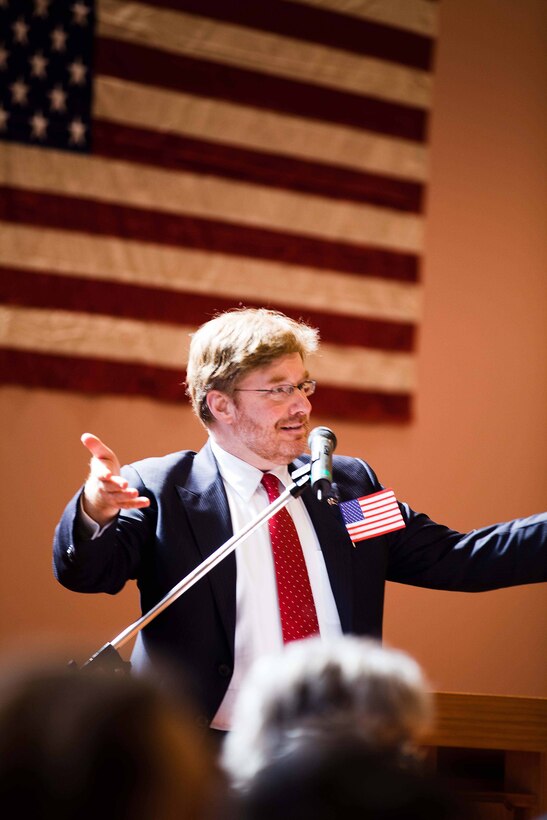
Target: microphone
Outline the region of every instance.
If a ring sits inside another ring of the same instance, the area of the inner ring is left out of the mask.
[[[313,491],[316,493],[318,500],[322,500],[328,493],[331,487],[332,481],[332,454],[336,447],[337,441],[335,434],[328,427],[316,427],[310,433],[308,439],[308,443],[311,453],[311,476],[310,480]]]

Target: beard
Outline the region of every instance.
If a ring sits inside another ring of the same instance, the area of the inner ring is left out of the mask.
[[[276,422],[262,422],[255,417],[238,408],[236,421],[237,429],[234,429],[240,442],[264,461],[273,464],[286,465],[305,451],[311,422],[305,413],[300,413],[280,419]]]

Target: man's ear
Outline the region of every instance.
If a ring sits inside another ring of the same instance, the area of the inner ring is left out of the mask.
[[[227,424],[231,424],[235,416],[235,407],[233,399],[229,397],[226,393],[216,390],[210,390],[207,395],[207,404],[212,415],[215,420]]]

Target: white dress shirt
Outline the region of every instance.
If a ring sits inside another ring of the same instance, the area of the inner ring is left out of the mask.
[[[226,730],[230,728],[233,706],[245,675],[254,661],[262,655],[282,651],[283,644],[274,566],[268,526],[264,525],[235,549],[237,570],[235,652],[233,674],[224,699],[211,724],[214,728]],[[321,637],[332,637],[341,633],[340,621],[317,536],[302,499],[291,499],[286,508],[293,519],[302,547],[317,613]],[[234,534],[268,506],[267,492],[261,483],[263,472],[223,450],[210,435],[210,442],[226,490]],[[280,466],[270,471],[279,478],[284,487],[292,483],[287,466]]]

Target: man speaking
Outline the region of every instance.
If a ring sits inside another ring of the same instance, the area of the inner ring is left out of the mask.
[[[381,636],[385,580],[438,589],[480,591],[547,580],[547,513],[464,533],[440,525],[395,499],[379,482],[371,467],[360,459],[334,455],[331,476],[319,476],[307,489],[139,633],[132,657],[133,668],[142,669],[162,657],[181,664],[197,685],[205,720],[215,729],[229,730],[233,704],[248,668],[260,655],[280,650],[284,643],[317,634],[327,638],[342,633]],[[290,473],[310,460],[304,453],[310,431],[311,401],[317,385],[305,364],[318,345],[318,331],[267,309],[241,309],[222,314],[201,326],[191,339],[186,386],[195,412],[208,431],[209,441],[198,453],[185,450],[159,458],[149,458],[121,468],[117,456],[99,438],[87,433],[81,439],[92,455],[89,478],[67,506],[54,536],[54,565],[57,578],[65,586],[78,592],[118,592],[130,578],[138,582],[143,613],[150,611],[179,581],[258,514],[291,483]],[[330,430],[312,438],[312,449],[328,446]]]

